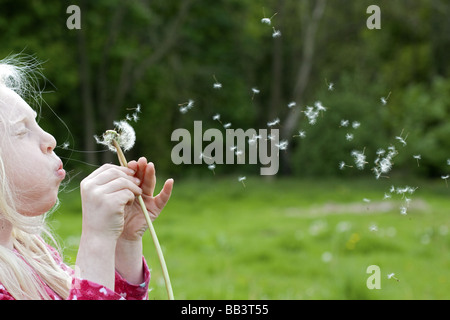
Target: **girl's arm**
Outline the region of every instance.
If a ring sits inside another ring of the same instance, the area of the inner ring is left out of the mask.
[[[115,273],[115,257],[117,240],[122,233],[124,226],[124,213],[126,205],[134,202],[136,196],[141,194],[140,181],[134,176],[135,170],[111,165],[104,165],[83,180],[80,186],[81,193],[83,218],[82,225],[82,232],[76,264],[79,269],[81,278],[100,284],[114,291]]]
[[[142,237],[147,228],[147,224],[143,213],[139,203],[136,199],[131,205],[127,205],[125,210],[123,231],[117,242],[116,251],[116,270],[128,281],[135,284],[143,282],[142,245]],[[173,178],[166,181],[162,190],[158,195],[154,196],[156,180],[155,169],[153,163],[147,163],[146,157],[142,157],[137,161],[129,161],[128,167],[136,172],[135,176],[140,182],[139,186],[142,191],[142,197],[149,213],[151,220],[154,221],[159,215],[169,200],[173,186]]]

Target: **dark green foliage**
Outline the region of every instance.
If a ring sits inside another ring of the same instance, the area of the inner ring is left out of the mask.
[[[141,119],[134,125],[138,142],[129,155],[130,160],[144,154],[158,165],[159,170],[174,174],[212,174],[204,165],[174,166],[169,155],[175,143],[170,141],[171,132],[177,128],[192,128],[193,120],[202,120],[204,129],[222,126],[211,118],[216,113],[220,113],[224,122],[231,122],[234,128],[265,128],[267,122],[278,116],[284,124],[288,115],[287,104],[294,98],[295,84],[304,61],[305,34],[317,1],[276,0],[258,1],[206,1],[202,0],[170,1],[16,1],[2,0],[1,4],[0,31],[2,42],[0,56],[23,51],[45,61],[44,72],[46,79],[44,98],[50,108],[43,106],[41,124],[57,138],[59,145],[68,141],[71,149],[86,151],[101,151],[91,137],[112,127],[112,120],[119,120],[138,104],[142,105]],[[366,26],[366,9],[373,1],[340,1],[328,1],[314,39],[315,49],[306,88],[299,102],[301,109],[319,100],[328,108],[315,126],[308,125],[306,119],[301,118],[297,129],[307,131],[307,139],[290,138],[289,152],[280,156],[291,158],[291,167],[281,172],[302,176],[360,175],[356,168],[340,171],[338,167],[340,161],[351,162],[350,152],[354,149],[366,150],[369,161],[373,161],[376,148],[387,148],[403,130],[408,136],[408,144],[400,153],[395,164],[399,172],[429,176],[441,175],[447,171],[450,102],[448,57],[450,38],[448,15],[450,5],[443,1],[378,1],[381,11],[381,30],[369,30]],[[110,153],[72,152],[57,148],[56,153],[68,159],[67,166],[77,172],[88,173],[92,168],[82,166],[79,161],[95,165],[115,159]],[[72,4],[80,5],[82,15],[82,30],[68,30],[66,7]],[[338,128],[341,119],[361,122],[361,127],[353,131],[355,140],[349,142],[344,138],[349,128]],[[217,173],[256,173],[258,168],[248,165],[220,168]],[[195,107],[184,115],[179,112],[179,105],[189,99],[195,100]],[[277,12],[270,26],[260,23],[264,13],[267,18]],[[272,39],[273,27],[282,31],[282,38]],[[418,168],[412,154],[421,154],[423,159]],[[214,77],[223,85],[222,90],[213,89]],[[262,92],[252,99],[251,87],[259,88]],[[381,105],[380,98],[390,94],[387,105]],[[326,82],[334,82],[335,90],[327,91]],[[364,172],[370,175],[371,162]]]

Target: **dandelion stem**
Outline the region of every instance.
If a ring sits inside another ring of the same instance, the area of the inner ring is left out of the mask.
[[[151,234],[152,239],[154,243],[162,270],[167,292],[169,300],[174,300],[173,292],[170,280],[169,275],[165,261],[162,250],[157,237],[156,232],[154,228],[148,213],[147,209],[143,200],[142,196],[138,196],[138,201],[140,205]],[[118,158],[120,163],[122,167],[127,167],[127,161],[122,150],[119,145],[115,138],[112,142],[117,151]]]

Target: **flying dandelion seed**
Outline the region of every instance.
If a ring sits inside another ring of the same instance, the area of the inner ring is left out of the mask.
[[[294,135],[293,137],[300,137],[302,139],[306,137],[306,132],[304,131],[298,131],[298,135]]]
[[[208,165],[208,169],[212,171],[215,176],[215,168],[216,168],[215,164],[210,164],[212,165]]]
[[[374,224],[370,226],[369,227],[369,231],[374,232],[378,231],[378,226]]]
[[[387,97],[381,97],[380,100],[383,105],[386,105],[391,94],[391,93],[390,91]]]
[[[261,23],[269,25],[271,25],[271,21],[274,17],[275,16],[278,14],[276,12],[272,17],[268,18],[265,17],[265,11],[263,7],[263,14],[264,18],[261,19]]]
[[[403,133],[404,129],[403,129],[400,135],[401,136],[396,136],[395,139],[399,141],[402,145],[403,143],[403,146],[406,146],[407,145],[406,140],[408,136],[408,133],[404,138],[402,137]]]
[[[450,175],[443,175],[442,174],[441,179],[443,179],[445,182],[448,189],[448,184],[447,179],[449,179],[450,177]]]
[[[227,123],[222,126],[226,129],[230,128],[232,124],[231,123]]]
[[[248,143],[251,144],[257,143],[256,142],[257,140],[262,138],[262,136],[260,135],[255,135],[253,134],[252,138],[249,138]]]
[[[321,101],[316,101],[314,104],[314,105],[316,109],[316,110],[320,112],[321,111],[325,112],[327,110],[326,107],[324,107]]]
[[[344,120],[344,119],[340,121],[340,127],[348,127],[349,123],[349,120]]]
[[[255,95],[260,93],[260,90],[255,87],[254,86],[251,90],[253,94],[252,96],[252,100],[253,100]]]
[[[281,141],[279,144],[275,144],[276,147],[280,150],[287,150],[288,145],[288,141],[287,140],[283,140],[285,141]]]
[[[206,156],[202,151],[199,156],[199,159],[207,159],[211,160],[213,158]]]
[[[277,118],[272,121],[267,123],[267,126],[270,127],[274,126],[280,123],[280,119],[278,118]]]
[[[135,112],[130,115],[131,114],[127,114],[126,116],[126,120],[128,121],[132,121],[137,122],[139,120],[139,116],[138,115],[141,111],[141,106],[139,103],[136,108],[128,108],[125,110],[134,110]]]
[[[218,121],[223,127],[223,125],[220,119],[220,114],[216,114],[211,118],[215,121]]]
[[[244,182],[246,179],[246,177],[244,176],[241,177],[240,178],[239,176],[238,181],[242,183],[244,187],[246,187]]]
[[[345,135],[347,141],[352,141],[354,139],[354,135],[350,133],[347,133],[346,136]]]
[[[274,27],[273,30],[272,37],[275,38],[281,37],[281,32],[280,30],[276,30]]]
[[[361,125],[360,122],[356,121],[355,121],[353,122],[352,123],[352,128],[354,129],[358,129],[360,126]]]
[[[413,158],[417,160],[417,164],[419,168],[419,160],[421,160],[421,155],[420,154],[418,155],[413,155]]]
[[[222,84],[218,82],[214,74],[213,77],[215,81],[214,85],[213,83],[213,88],[216,89],[220,89],[222,88]]]
[[[354,158],[354,159],[356,166],[359,170],[363,170],[365,166],[365,164],[367,164],[366,160],[366,156],[364,155],[364,151],[362,152],[355,150],[351,152],[351,154]]]
[[[395,273],[391,273],[387,275],[388,280],[389,279],[393,279],[397,281],[398,283],[399,281],[399,279],[395,277]]]
[[[188,102],[181,104],[179,104],[180,108],[179,111],[183,114],[187,113],[190,109],[194,107],[194,100],[191,100],[191,98]]]
[[[346,166],[347,167],[352,168],[352,166],[348,165],[343,161],[342,160],[339,164],[339,168],[340,170],[344,170]]]
[[[289,107],[287,108],[292,108],[296,106],[296,102],[294,101],[290,102],[289,102],[287,106]]]
[[[329,91],[333,91],[334,89],[334,83],[330,82],[329,84],[327,81],[327,79],[325,79],[325,82],[327,86],[328,90]]]
[[[403,215],[407,215],[407,207],[403,206],[401,206],[400,209],[400,214]]]
[[[449,165],[450,167],[450,159],[447,159],[447,165]]]

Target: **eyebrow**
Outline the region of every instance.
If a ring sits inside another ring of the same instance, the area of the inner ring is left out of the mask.
[[[27,113],[26,115],[20,116],[18,119],[10,121],[11,124],[13,125],[18,123],[23,122],[29,118]],[[32,110],[33,119],[36,119],[38,114],[37,113],[36,111]]]

